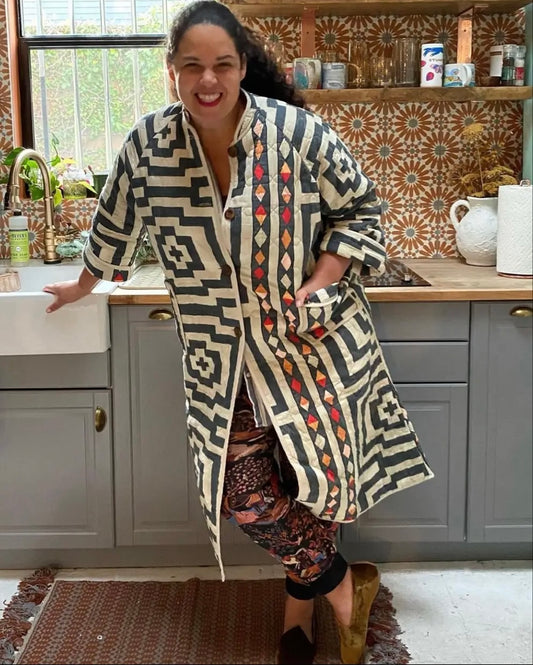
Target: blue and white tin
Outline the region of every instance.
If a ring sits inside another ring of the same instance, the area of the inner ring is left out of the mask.
[[[322,89],[341,89],[346,88],[347,80],[347,71],[345,63],[337,62],[329,63],[329,62],[322,63]]]
[[[421,66],[420,87],[441,87],[443,83],[444,55],[444,45],[441,43],[427,43],[421,45]]]

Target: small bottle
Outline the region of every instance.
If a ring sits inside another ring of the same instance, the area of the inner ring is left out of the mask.
[[[515,60],[517,45],[513,44],[507,44],[503,46],[503,59],[501,81],[501,85],[506,86],[512,86],[514,82]]]
[[[503,63],[503,44],[499,44],[491,47],[490,52],[490,69],[489,74],[490,78],[489,83],[490,86],[499,86],[501,82],[502,69]]]
[[[514,66],[514,78],[513,82],[514,86],[524,86],[524,74],[525,64],[526,46],[524,45],[517,45]]]
[[[29,243],[28,220],[26,216],[23,216],[20,210],[15,210],[12,216],[9,218],[8,229],[11,263],[12,267],[20,267],[28,265],[29,261]]]

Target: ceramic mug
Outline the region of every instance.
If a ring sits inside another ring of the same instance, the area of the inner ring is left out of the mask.
[[[475,85],[475,65],[472,63],[449,63],[444,66],[444,87],[469,87]]]
[[[294,59],[293,68],[293,78],[295,87],[299,89],[320,89],[322,68],[321,67],[321,61],[316,58],[310,58],[303,57]]]

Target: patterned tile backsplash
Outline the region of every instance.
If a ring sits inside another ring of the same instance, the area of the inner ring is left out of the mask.
[[[471,122],[482,122],[490,131],[493,143],[502,163],[510,167],[519,177],[522,167],[522,108],[520,102],[500,102],[367,103],[316,105],[313,109],[326,118],[347,143],[365,171],[374,179],[383,202],[383,220],[390,257],[411,258],[456,256],[455,232],[449,220],[448,212],[451,204],[463,196],[450,181],[451,170],[461,161],[460,131]],[[457,20],[452,16],[362,17],[323,17],[317,20],[316,50],[335,49],[341,58],[347,58],[350,39],[365,39],[371,53],[384,52],[396,37],[416,36],[422,42],[444,42],[447,62],[455,61],[457,45]],[[523,10],[511,15],[477,16],[475,20],[473,51],[477,81],[483,83],[488,74],[490,45],[501,43],[524,43],[525,21]],[[0,163],[13,146],[13,139],[5,0],[0,0]],[[300,21],[294,18],[257,18],[246,21],[270,41],[282,43],[287,62],[299,55]],[[97,199],[65,200],[60,211],[62,225],[89,229]],[[41,201],[25,205],[29,220],[32,256],[39,257],[43,247],[42,233],[44,224]],[[8,214],[0,215],[0,258],[8,258],[7,223]]]

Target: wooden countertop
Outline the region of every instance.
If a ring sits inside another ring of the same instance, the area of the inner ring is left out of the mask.
[[[406,259],[402,261],[431,284],[431,286],[393,287],[367,287],[368,301],[375,302],[484,301],[529,300],[533,297],[533,279],[503,277],[497,274],[495,267],[481,267],[468,265],[460,259],[453,258],[443,259]],[[113,305],[169,305],[170,301],[166,290],[131,290],[118,287],[109,297],[109,303]]]

